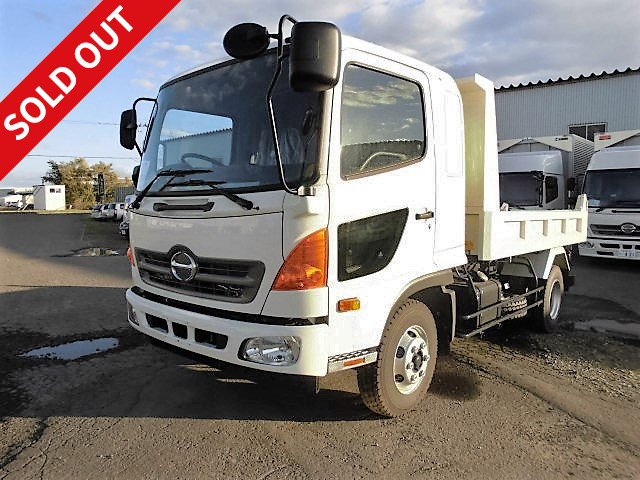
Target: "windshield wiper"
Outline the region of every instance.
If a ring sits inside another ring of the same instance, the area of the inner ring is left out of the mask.
[[[594,211],[598,213],[604,210],[621,206],[627,206],[633,208],[640,207],[640,200],[616,200],[604,206],[601,206]]]
[[[640,206],[640,199],[633,199],[631,200],[617,200],[614,202],[614,206],[623,205],[629,205],[633,207]]]
[[[222,195],[232,201],[246,210],[250,210],[254,208],[254,205],[252,201],[245,199],[218,186],[226,182],[214,181],[210,181],[198,179],[193,179],[191,180],[187,180],[183,182],[171,182],[170,186],[208,186],[214,193]],[[169,181],[163,188],[168,186]]]
[[[165,176],[169,176],[172,177],[167,183],[171,182],[172,179],[179,176],[183,176],[188,174],[203,173],[209,173],[213,171],[209,169],[167,169],[165,170],[159,170],[156,174],[144,189],[141,191],[130,205],[130,209],[131,208],[137,209],[140,205],[141,200],[145,197],[158,178]]]

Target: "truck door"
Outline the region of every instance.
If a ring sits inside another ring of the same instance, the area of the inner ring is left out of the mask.
[[[435,225],[434,155],[429,138],[432,131],[429,85],[426,76],[418,70],[362,52],[347,50],[343,54],[344,67],[342,81],[335,91],[333,101],[333,117],[329,157],[328,181],[330,194],[329,247],[330,355],[347,353],[377,345],[391,307],[412,280],[433,271],[433,248]],[[357,297],[360,309],[340,312],[339,301]]]

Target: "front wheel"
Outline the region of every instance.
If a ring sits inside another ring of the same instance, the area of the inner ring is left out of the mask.
[[[389,417],[397,416],[415,407],[430,384],[434,373],[437,355],[437,332],[434,318],[427,306],[413,299],[409,299],[399,306],[386,326],[380,346],[378,358],[375,363],[359,368],[357,373],[359,389],[364,403],[369,409],[381,415]]]

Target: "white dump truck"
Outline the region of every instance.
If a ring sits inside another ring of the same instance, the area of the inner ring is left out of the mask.
[[[588,198],[589,216],[588,240],[579,245],[579,255],[593,257],[640,260],[640,130],[601,133],[595,136],[594,145],[596,150],[588,167],[583,189]]]
[[[498,141],[500,185],[500,201],[506,203],[512,208],[535,209],[565,209],[574,205],[578,194],[578,188],[582,183],[587,166],[594,150],[593,142],[572,134],[567,135],[504,140]]]
[[[395,416],[415,407],[431,382],[438,354],[446,352],[454,336],[471,336],[506,320],[527,315],[543,330],[556,329],[563,294],[573,281],[564,246],[586,240],[587,201],[581,196],[574,210],[500,211],[493,82],[479,76],[454,81],[449,75],[416,59],[343,35],[335,25],[321,22],[298,22],[284,15],[276,35],[255,24],[241,24],[228,31],[223,44],[233,59],[197,68],[170,79],[160,88],[144,144],[136,143],[136,108],[122,112],[120,144],[143,153],[137,177],[138,196],[130,205],[130,250],[134,286],[126,292],[129,325],[161,342],[222,361],[259,370],[316,377],[355,367],[364,404],[381,415]],[[290,36],[282,34],[286,24],[293,23]],[[277,48],[268,50],[270,38],[277,38]]]

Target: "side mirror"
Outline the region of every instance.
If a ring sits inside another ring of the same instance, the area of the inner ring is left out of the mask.
[[[341,32],[334,24],[322,22],[297,22],[292,28],[291,35],[289,61],[289,81],[292,88],[297,91],[306,92],[319,92],[331,89],[338,83],[340,74],[341,44]]]
[[[120,142],[121,146],[127,149],[132,150],[136,145],[137,118],[135,109],[123,111],[121,115],[120,128]]]
[[[137,187],[139,176],[140,166],[138,165],[133,168],[133,169],[131,177],[133,182],[134,186]]]

